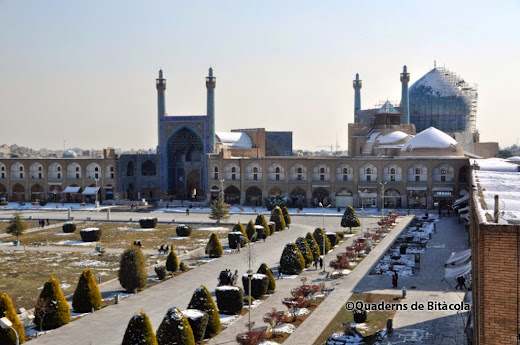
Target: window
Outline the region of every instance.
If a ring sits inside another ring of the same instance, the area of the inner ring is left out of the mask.
[[[343,177],[343,181],[348,181],[348,175],[344,174]]]
[[[391,168],[390,170],[390,174],[395,174],[396,172],[395,168]]]
[[[213,172],[213,177],[214,179],[218,179],[219,178],[218,175],[218,167],[214,167]]]
[[[445,182],[446,180],[446,176],[442,175],[441,176],[441,182]]]
[[[415,174],[420,175],[421,173],[421,169],[420,168],[416,168],[415,170]]]
[[[57,169],[58,173],[59,172],[61,171],[61,167],[58,166]]]
[[[22,171],[23,173],[23,168],[21,165],[19,169],[21,173]]]
[[[110,173],[110,178],[113,179],[114,179],[114,173]]]
[[[253,174],[253,180],[257,180],[258,179],[258,175],[257,174]]]
[[[1,174],[1,178],[5,178],[5,174],[3,171]]]
[[[38,173],[38,178],[41,179],[42,177],[42,173],[40,173],[42,172]],[[41,168],[40,167],[40,169],[41,169]]]
[[[367,175],[366,177],[366,181],[369,182],[371,181],[371,175]]]
[[[297,170],[298,174],[301,174],[302,173],[302,169],[300,166]]]
[[[23,178],[23,174],[21,171],[19,175],[21,176],[18,176],[22,179]]]
[[[416,182],[420,182],[420,176],[415,176],[415,180]]]
[[[446,175],[447,174],[447,170],[445,168],[441,168],[440,172],[442,175]]]
[[[79,179],[80,178],[80,174],[78,173],[76,173],[76,179]]]
[[[393,182],[397,181],[396,180],[396,179],[395,175],[391,175],[390,177],[390,181]]]
[[[40,166],[38,169],[38,171],[42,171],[42,167]]]
[[[372,173],[371,170],[371,168],[367,168],[366,170],[366,174],[369,175]]]
[[[275,169],[275,180],[279,181],[280,179],[280,169],[281,168],[277,167]]]
[[[98,179],[99,178],[99,174],[97,173],[95,173],[95,179]]]
[[[280,180],[280,176],[281,175],[277,174],[276,173],[275,178],[278,182]]]
[[[95,167],[94,171],[97,172],[99,171],[99,168],[97,167]]]
[[[58,173],[57,176],[58,179],[62,178],[61,177],[61,173]]]
[[[80,168],[78,167],[76,167],[76,172],[79,172],[80,170]]]
[[[300,174],[297,175],[297,180],[300,181],[302,180],[302,175]]]

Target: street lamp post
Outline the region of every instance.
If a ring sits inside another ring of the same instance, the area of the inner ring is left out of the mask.
[[[95,208],[97,209],[99,207],[98,196],[98,185],[97,187],[99,179],[97,177],[95,180]]]
[[[19,345],[19,336],[16,330],[12,327],[13,325],[11,321],[6,317],[2,317],[1,319],[0,317],[0,327],[3,329],[12,329],[16,336],[16,345]]]
[[[322,238],[323,244],[323,272],[325,272],[325,263],[326,245],[326,236],[324,224],[324,207],[322,203],[323,202],[319,202],[319,206],[323,207],[322,208],[322,222],[323,240]],[[330,203],[327,207],[327,208],[331,206]]]
[[[387,182],[382,182],[380,183],[381,185],[381,190],[382,190],[381,194],[382,210],[382,216],[384,219],[385,214],[384,211],[384,196],[385,186]]]

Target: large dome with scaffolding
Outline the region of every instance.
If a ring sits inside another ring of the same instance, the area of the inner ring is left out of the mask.
[[[418,132],[422,131],[433,126],[447,133],[464,132],[476,133],[476,115],[478,94],[476,85],[468,83],[459,76],[444,67],[435,67],[422,77],[415,82],[409,89],[409,98],[410,120],[415,125]]]

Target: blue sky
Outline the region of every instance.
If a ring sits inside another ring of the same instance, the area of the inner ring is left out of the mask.
[[[206,114],[206,92],[204,80],[209,66],[213,67],[217,78],[216,101],[216,131],[227,131],[234,128],[263,127],[269,130],[292,130],[294,148],[317,150],[337,142],[344,150],[347,145],[347,124],[353,121],[353,98],[352,80],[357,71],[363,81],[362,108],[370,107],[383,100],[400,101],[399,74],[404,64],[408,66],[412,83],[430,70],[435,60],[479,87],[478,127],[483,141],[497,141],[504,147],[517,142],[520,117],[517,113],[516,98],[520,91],[520,43],[520,1],[438,1],[434,2],[410,1],[266,1],[256,2],[234,1],[195,2],[189,1],[40,1],[0,0],[0,91],[2,95],[0,105],[0,143],[38,147],[61,148],[65,139],[67,147],[100,148],[111,146],[126,149],[155,147],[157,110],[155,80],[160,67],[167,78],[166,109],[169,115]]]

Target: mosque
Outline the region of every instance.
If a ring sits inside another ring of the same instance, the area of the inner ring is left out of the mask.
[[[207,98],[207,111],[205,115],[168,115],[166,111],[166,80],[161,69],[156,80],[157,98],[157,150],[153,153],[116,155],[108,149],[102,158],[93,159],[70,157],[41,159],[0,159],[0,196],[10,200],[62,200],[85,201],[97,193],[100,201],[148,200],[206,202],[216,198],[223,190],[225,201],[231,204],[262,205],[265,197],[282,196],[288,198],[291,205],[304,207],[320,205],[367,207],[414,208],[448,207],[454,200],[468,192],[469,165],[468,157],[493,155],[494,146],[478,142],[478,134],[475,129],[476,113],[476,88],[471,88],[442,69],[435,68],[416,81],[408,91],[410,76],[405,65],[400,76],[402,96],[400,104],[385,103],[373,109],[361,109],[361,92],[362,82],[357,73],[353,82],[355,103],[354,122],[344,128],[348,130],[349,156],[309,157],[292,156],[292,132],[272,132],[263,128],[235,129],[228,132],[216,132],[215,127],[215,98],[216,78],[211,67],[205,79]],[[469,138],[461,144],[459,138]]]

